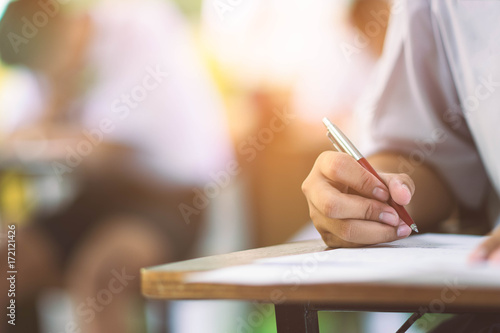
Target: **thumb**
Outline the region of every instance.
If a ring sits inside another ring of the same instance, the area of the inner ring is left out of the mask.
[[[409,204],[414,194],[415,190],[415,185],[412,179],[406,174],[380,174],[381,177],[387,185],[389,189],[390,194],[393,200],[400,205],[404,206]]]

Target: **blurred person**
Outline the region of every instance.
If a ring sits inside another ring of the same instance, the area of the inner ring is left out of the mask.
[[[412,231],[386,203],[390,195],[395,202],[405,206],[422,232],[436,230],[443,221],[456,211],[460,212],[461,224],[465,231],[472,223],[477,233],[486,228],[491,231],[486,238],[470,255],[471,263],[500,264],[499,196],[500,192],[500,156],[498,152],[500,114],[498,108],[500,97],[498,90],[500,76],[498,39],[500,31],[497,21],[500,2],[482,2],[423,0],[399,2],[400,14],[393,17],[388,34],[388,40],[372,95],[374,109],[366,113],[368,134],[365,138],[370,163],[382,173],[385,185],[364,169],[353,159],[337,152],[325,152],[320,155],[303,185],[312,218],[325,243],[332,247],[354,247],[391,241],[408,237]],[[437,328],[432,332],[499,332],[500,326],[498,314],[468,314],[454,317]]]
[[[24,109],[9,110],[9,123],[3,126],[10,133],[2,153],[27,164],[43,161],[50,165],[51,175],[62,181],[76,184],[73,196],[57,210],[38,214],[29,225],[17,232],[17,260],[19,264],[17,306],[37,297],[42,291],[54,286],[62,286],[70,292],[75,306],[75,326],[83,332],[130,332],[138,330],[129,323],[140,317],[139,268],[185,258],[191,249],[204,215],[203,207],[194,208],[195,188],[201,188],[212,179],[209,173],[224,170],[232,155],[219,99],[195,53],[186,24],[176,9],[164,1],[104,0],[90,4],[81,2],[65,5],[52,1],[19,0],[10,4],[0,24],[0,55],[5,64],[25,67],[26,84],[17,88],[26,90],[23,97],[30,100]],[[18,314],[17,328],[27,325]],[[103,295],[113,287],[112,301]]]
[[[344,118],[347,123],[356,103],[365,90],[382,50],[387,26],[390,15],[391,0],[355,0],[292,2],[284,0],[256,1],[232,3],[223,1],[205,1],[203,8],[203,36],[208,49],[231,84],[232,91],[243,88],[252,96],[250,102],[267,103],[266,97],[276,104],[276,100],[289,106],[298,117],[293,126],[296,133],[305,127],[320,127],[312,120],[327,114],[339,119]],[[295,144],[308,147],[322,145],[323,139],[309,131],[301,134]],[[235,111],[238,117],[245,117],[247,112],[241,107]],[[254,110],[253,117],[267,117],[259,110]]]

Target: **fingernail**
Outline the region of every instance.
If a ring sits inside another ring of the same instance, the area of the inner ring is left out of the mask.
[[[373,191],[373,195],[377,200],[382,201],[387,201],[389,198],[389,193],[385,189],[378,187],[376,187]]]
[[[410,189],[409,188],[406,184],[402,184],[402,188],[406,191],[409,199],[411,199],[412,194],[411,193]]]
[[[379,216],[379,221],[382,222],[392,225],[396,226],[399,222],[399,217],[395,214],[388,212],[381,212]]]
[[[404,224],[400,224],[397,230],[397,236],[401,238],[409,236],[411,233],[411,229],[408,225]]]

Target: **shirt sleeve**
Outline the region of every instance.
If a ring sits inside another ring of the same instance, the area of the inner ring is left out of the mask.
[[[368,155],[383,151],[399,152],[409,157],[409,163],[402,159],[398,167],[400,172],[411,174],[416,167],[424,163],[428,164],[439,173],[462,204],[470,208],[478,208],[484,199],[488,182],[482,163],[463,117],[458,96],[437,24],[438,18],[432,14],[431,6],[428,1],[404,1],[394,7],[388,32],[385,50],[379,65],[376,82],[366,105],[372,105],[371,110],[366,109],[361,113],[366,121],[365,136],[363,146]]]

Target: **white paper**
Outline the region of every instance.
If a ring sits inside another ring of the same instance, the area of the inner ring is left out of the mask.
[[[230,267],[206,272],[194,273],[188,276],[188,282],[245,285],[278,285],[289,284],[293,285],[342,282],[378,282],[435,285],[448,284],[474,286],[500,286],[500,267],[487,264],[472,265],[467,262],[467,258],[471,251],[482,241],[483,237],[459,235],[427,234],[414,236],[402,240],[363,248],[349,249],[337,249],[314,253],[286,256],[256,260],[253,264]]]

